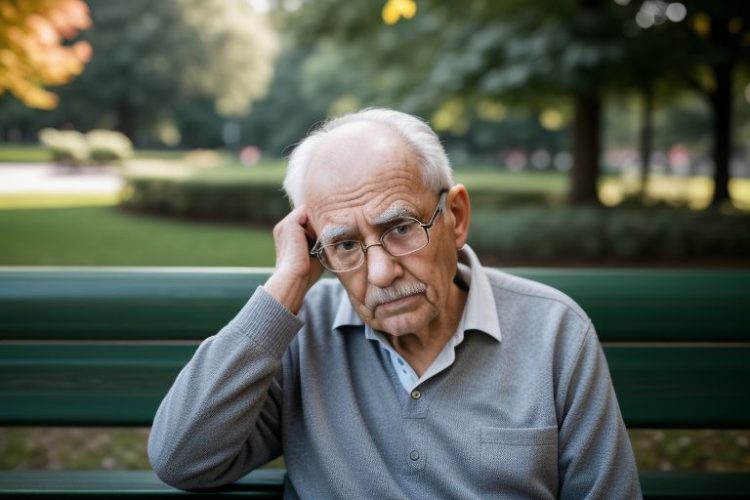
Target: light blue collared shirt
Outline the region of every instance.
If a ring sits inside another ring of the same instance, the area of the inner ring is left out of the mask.
[[[420,377],[393,347],[385,334],[366,325],[354,310],[346,296],[342,299],[338,308],[333,326],[334,330],[342,326],[356,326],[363,327],[366,338],[377,342],[387,354],[402,385],[407,392],[411,392],[425,381],[450,367],[455,362],[455,348],[463,342],[465,332],[470,331],[482,332],[501,342],[501,334],[497,311],[490,284],[476,256],[469,247],[465,246],[459,253],[458,274],[457,278],[469,289],[463,312],[454,334],[431,364]]]

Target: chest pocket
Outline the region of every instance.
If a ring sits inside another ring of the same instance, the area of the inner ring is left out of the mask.
[[[522,428],[503,428],[484,426],[481,429],[481,477],[484,484],[485,498],[520,498],[556,498],[558,486],[558,427]]]

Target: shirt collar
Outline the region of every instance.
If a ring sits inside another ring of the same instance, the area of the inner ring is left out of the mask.
[[[461,320],[458,327],[464,331],[474,330],[483,332],[501,342],[500,325],[494,295],[489,280],[476,255],[469,246],[465,245],[459,252],[458,275],[469,288],[468,294]]]
[[[458,327],[458,331],[463,332],[472,330],[483,332],[501,342],[500,326],[494,297],[490,283],[477,257],[469,246],[465,245],[459,252],[458,276],[469,289],[465,306]],[[366,326],[351,305],[347,294],[342,294],[332,326],[333,330],[346,326]],[[373,339],[377,337],[370,327],[366,327],[365,331],[367,338]]]
[[[341,297],[334,320],[332,328],[335,330],[341,327],[350,326],[363,326],[364,324],[363,320],[359,317],[353,308],[346,292],[344,292]]]

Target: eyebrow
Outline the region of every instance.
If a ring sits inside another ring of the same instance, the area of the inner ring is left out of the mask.
[[[374,225],[380,226],[387,225],[398,220],[406,218],[413,218],[417,219],[418,217],[413,211],[406,206],[401,204],[396,204],[388,208],[373,218],[372,223]]]
[[[321,233],[318,239],[321,244],[327,244],[333,241],[341,238],[345,236],[351,235],[351,229],[345,226],[335,226],[324,229]]]

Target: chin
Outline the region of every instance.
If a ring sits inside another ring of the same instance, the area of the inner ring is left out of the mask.
[[[372,329],[396,336],[400,336],[422,332],[429,327],[430,323],[440,314],[424,296],[416,296],[410,300],[402,303],[389,306],[382,306],[372,311],[361,306],[360,311],[360,316]]]
[[[373,324],[373,328],[394,336],[399,336],[411,334],[424,330],[429,324],[429,320],[421,314],[414,312],[410,312],[389,317],[375,322],[377,326]]]

